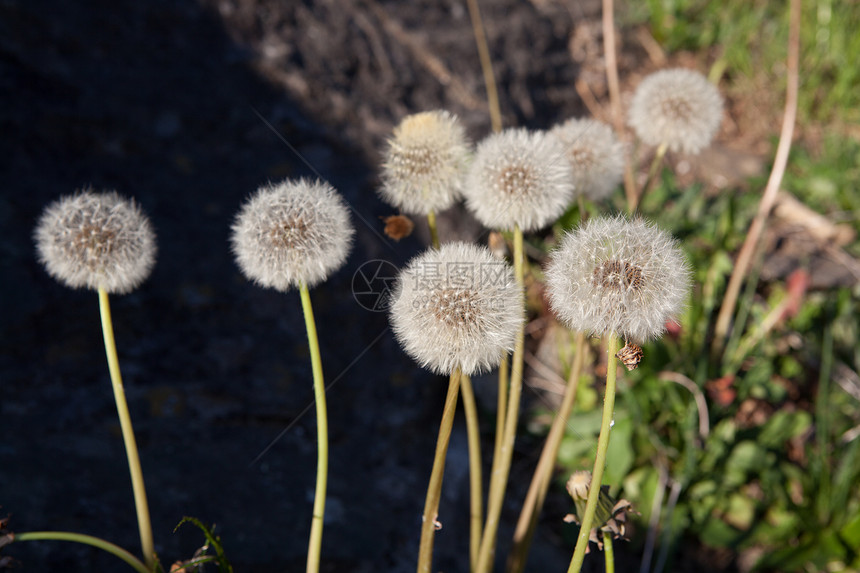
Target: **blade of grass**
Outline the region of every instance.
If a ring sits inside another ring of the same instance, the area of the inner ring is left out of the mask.
[[[478,0],[468,0],[467,3],[473,28],[473,33],[479,54],[480,61],[486,87],[489,111],[493,132],[500,132],[502,128],[502,121],[497,87],[495,81],[490,54],[479,8]]]

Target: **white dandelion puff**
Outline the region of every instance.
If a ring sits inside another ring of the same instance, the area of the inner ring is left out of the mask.
[[[599,201],[609,196],[622,180],[625,165],[624,146],[617,138],[609,126],[597,120],[572,118],[554,128],[549,132],[559,138],[564,147],[566,156],[572,168],[574,185],[577,192],[594,201]]]
[[[342,266],[349,252],[354,231],[350,222],[347,207],[333,187],[324,182],[299,179],[261,187],[241,208],[232,227],[232,249],[241,270],[249,279],[264,287],[285,291],[303,284],[310,288],[325,280],[329,274]]]
[[[133,290],[148,277],[154,265],[156,252],[155,234],[149,221],[134,201],[122,197],[114,191],[99,193],[86,189],[71,196],[64,197],[48,205],[40,218],[35,231],[35,237],[39,259],[51,276],[72,288],[102,289],[109,293],[123,294]]]
[[[635,90],[628,114],[628,123],[644,143],[655,146],[665,143],[670,151],[696,154],[709,145],[718,131],[722,118],[723,100],[717,88],[701,74],[691,70],[676,68],[656,72],[646,77]]]
[[[524,129],[511,129],[489,136],[478,145],[475,157],[467,175],[465,192],[468,208],[485,227],[492,229],[512,229],[517,226],[524,231],[533,231],[546,226],[559,217],[572,202],[574,189],[573,175],[562,144],[556,137],[544,132],[530,132]]]
[[[621,216],[613,218],[595,217],[578,229],[566,234],[558,249],[552,253],[546,274],[546,279],[551,307],[558,318],[571,329],[598,334],[613,332],[635,342],[642,342],[659,336],[664,332],[666,322],[676,320],[685,305],[690,285],[690,269],[676,241],[667,233],[641,219],[628,220]]]
[[[453,205],[462,195],[463,181],[471,152],[471,146],[457,117],[445,111],[438,110],[408,115],[394,130],[393,137],[389,139],[382,166],[380,194],[385,201],[407,213],[425,215],[446,209]]]
[[[511,268],[507,263],[497,260],[486,247],[457,242],[428,251],[412,260],[399,276],[389,317],[396,337],[407,354],[423,367],[439,374],[450,374],[456,367],[468,375],[489,370],[498,365],[504,353],[513,349],[517,332],[524,320],[523,293],[517,285]]]

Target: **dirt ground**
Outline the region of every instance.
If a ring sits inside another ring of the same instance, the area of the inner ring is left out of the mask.
[[[137,199],[155,223],[161,252],[153,275],[137,292],[112,300],[123,372],[142,457],[159,554],[166,564],[191,555],[202,540],[190,526],[171,533],[184,514],[216,524],[236,571],[294,571],[304,567],[315,469],[315,423],[304,411],[311,402],[310,370],[298,297],[261,290],[242,279],[227,247],[230,223],[242,200],[265,181],[297,176],[324,177],[340,190],[353,209],[358,238],[347,266],[313,293],[329,390],[331,467],[322,569],[337,572],[410,571],[415,566],[420,519],[445,388],[444,382],[414,367],[396,345],[383,314],[362,309],[351,296],[352,276],[363,262],[380,259],[400,265],[422,248],[422,232],[397,244],[382,237],[380,217],[393,213],[376,196],[378,153],[391,129],[406,113],[442,107],[460,115],[475,140],[489,133],[489,120],[477,52],[465,3],[361,0],[278,1],[274,0],[92,0],[80,2],[6,0],[0,3],[0,273],[0,512],[12,514],[12,530],[72,530],[98,535],[136,551],[137,537],[130,487],[104,358],[94,293],[70,291],[50,279],[35,260],[31,229],[45,203],[85,186],[112,188]],[[598,1],[500,0],[481,3],[506,125],[545,128],[574,115],[606,115]],[[465,429],[458,426],[452,439],[437,544],[436,570],[464,571],[467,486]],[[61,543],[21,543],[3,551],[20,562],[20,571],[119,571],[117,561],[94,550]],[[572,549],[571,534],[560,518],[570,510],[564,496],[554,494],[543,517],[529,565],[531,571],[565,571]],[[541,443],[524,436],[518,443],[500,542],[505,547]],[[754,141],[741,150],[721,145],[701,162],[730,182],[762,169]],[[645,36],[626,38],[620,61],[626,88],[661,63]],[[685,570],[732,570],[732,561],[684,550],[676,563]],[[442,233],[475,238],[479,227],[457,209],[443,218]],[[487,443],[491,440],[494,379],[478,380]],[[638,547],[621,547],[620,570],[636,567]],[[738,128],[731,113],[723,131]]]

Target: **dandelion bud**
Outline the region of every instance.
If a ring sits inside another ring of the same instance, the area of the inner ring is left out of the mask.
[[[407,116],[394,130],[394,136],[389,141],[382,168],[382,185],[380,193],[385,201],[407,213],[423,215],[446,209],[461,197],[464,176],[471,151],[463,128],[455,116],[445,111],[430,111]]]
[[[232,249],[241,270],[249,279],[264,287],[284,291],[303,285],[311,287],[325,280],[330,273],[342,266],[349,252],[354,231],[350,223],[347,207],[333,187],[323,181],[312,182],[302,179],[262,187],[242,207],[232,228]]]
[[[512,229],[517,225],[524,231],[533,231],[546,226],[559,217],[571,202],[574,190],[573,175],[562,144],[556,137],[543,132],[530,132],[524,129],[511,129],[489,136],[479,144],[474,161],[467,176],[465,192],[468,208],[485,227],[492,229]]]
[[[590,486],[592,480],[592,476],[591,472],[585,470],[581,470],[573,473],[566,483],[566,488],[569,494],[574,500],[583,501],[587,499]]]
[[[689,291],[690,271],[682,252],[670,235],[641,219],[628,220],[623,217],[609,218],[591,218],[583,227],[565,235],[558,249],[553,252],[546,274],[550,304],[557,317],[571,329],[599,334],[610,332],[640,342],[662,335],[667,321],[674,320],[683,308]]]
[[[395,335],[407,354],[422,366],[438,374],[449,374],[456,368],[469,375],[496,367],[504,353],[512,351],[518,329],[524,320],[523,295],[508,264],[494,258],[487,248],[456,241],[428,251],[412,260],[399,276],[390,318]]]
[[[133,201],[123,198],[115,192],[96,193],[88,188],[71,196],[64,197],[46,207],[35,229],[35,237],[39,259],[51,276],[73,288],[103,289],[109,293],[123,294],[131,291],[147,278],[154,266],[156,249],[154,232],[148,219]]]
[[[670,151],[680,151],[695,155],[710,144],[720,126],[722,116],[723,100],[716,87],[697,71],[677,68],[655,72],[644,79],[637,88],[631,103],[628,122],[642,141],[655,146],[665,143]]]
[[[577,193],[581,193],[593,201],[599,201],[609,196],[622,180],[625,163],[623,144],[619,142],[611,128],[607,125],[596,120],[572,118],[554,128],[549,132],[558,138],[564,146],[567,158],[572,168],[574,184]]]

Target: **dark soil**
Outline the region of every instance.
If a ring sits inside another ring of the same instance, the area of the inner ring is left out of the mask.
[[[413,3],[340,0],[281,2],[274,0],[93,0],[77,2],[6,0],[0,2],[0,207],[2,291],[0,298],[0,501],[14,531],[71,530],[103,537],[137,552],[138,542],[131,490],[104,355],[95,293],[71,291],[50,279],[35,259],[31,233],[40,211],[49,202],[87,184],[137,198],[158,231],[160,254],[153,276],[136,293],[112,299],[120,357],[146,479],[158,552],[165,564],[191,556],[203,539],[190,525],[172,533],[184,514],[215,524],[236,571],[297,571],[304,567],[313,492],[316,451],[310,368],[298,295],[262,290],[242,278],[227,247],[231,220],[244,198],[265,182],[286,177],[321,176],[336,186],[352,206],[358,239],[347,266],[313,292],[327,380],[332,452],[323,558],[325,572],[411,571],[415,564],[421,515],[446,382],[416,368],[401,352],[388,329],[387,316],[359,307],[349,290],[354,272],[366,261],[384,259],[399,265],[422,248],[421,233],[396,244],[381,237],[381,217],[393,212],[375,196],[378,152],[393,125],[406,113],[442,107],[460,115],[476,140],[490,131],[482,75],[464,2]],[[482,2],[506,124],[542,129],[585,110],[573,82],[587,70],[588,30],[597,29],[599,2]],[[467,552],[467,477],[465,429],[457,426],[451,442],[434,569],[464,572]],[[24,571],[118,571],[124,566],[97,550],[54,541],[4,547]],[[560,520],[569,509],[562,495],[552,498],[535,541],[530,571],[564,571],[572,551],[571,532]],[[499,546],[504,550],[541,442],[524,436],[518,444]],[[491,440],[494,378],[479,380],[487,441]],[[476,238],[478,226],[456,213],[444,220],[443,232]],[[593,69],[587,79],[597,97],[606,91]]]

